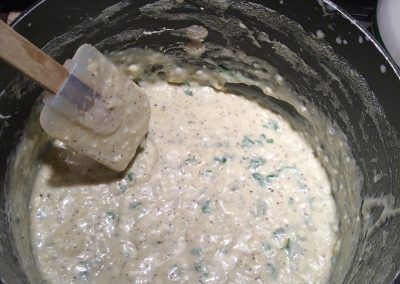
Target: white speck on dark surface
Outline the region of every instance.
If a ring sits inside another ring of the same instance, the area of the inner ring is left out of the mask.
[[[5,120],[11,117],[10,115],[4,115],[0,114],[0,120]]]
[[[374,175],[373,180],[374,183],[378,183],[382,178],[384,174],[382,173],[384,172],[380,171],[379,174],[375,168],[373,171]]]
[[[319,28],[316,32],[316,36],[321,39],[325,37],[325,33],[320,29]]]
[[[244,22],[239,21],[239,27],[244,28],[242,29],[247,29],[247,27],[242,23]]]

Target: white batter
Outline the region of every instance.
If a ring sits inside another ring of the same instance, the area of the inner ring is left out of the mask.
[[[310,148],[299,134],[293,131],[285,120],[254,102],[239,96],[218,92],[211,88],[197,86],[191,82],[175,86],[160,82],[142,86],[150,99],[152,110],[148,136],[145,145],[124,177],[119,178],[103,167],[66,149],[59,143],[52,148],[37,177],[31,200],[31,223],[32,243],[36,260],[44,278],[53,283],[286,283],[323,283],[328,281],[337,224],[334,204],[326,174]]]

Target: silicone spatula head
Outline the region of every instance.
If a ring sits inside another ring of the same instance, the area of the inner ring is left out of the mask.
[[[150,105],[147,97],[137,85],[132,81],[109,60],[92,46],[85,44],[80,47],[72,59],[65,62],[64,67],[69,70],[70,75],[55,95],[46,95],[44,99],[45,104],[40,116],[40,122],[43,128],[50,136],[63,142],[69,147],[94,159],[115,171],[123,171],[128,166],[147,131],[150,115]]]

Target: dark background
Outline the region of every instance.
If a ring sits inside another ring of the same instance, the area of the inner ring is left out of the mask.
[[[344,9],[363,24],[366,28],[370,29],[375,8],[378,0],[332,0]],[[8,17],[12,17],[16,14],[8,14],[11,12],[20,12],[36,2],[36,0],[0,0],[0,16],[2,20],[7,21]],[[61,1],[66,5],[68,5],[68,1]],[[300,1],[310,1],[308,0],[300,0]],[[299,0],[294,0],[295,1],[299,1]],[[81,1],[87,1],[83,0]]]

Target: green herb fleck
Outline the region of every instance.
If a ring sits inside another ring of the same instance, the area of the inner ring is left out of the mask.
[[[278,274],[277,270],[273,264],[269,263],[267,263],[266,270],[269,275],[270,275],[272,279],[276,280],[278,275]]]
[[[118,189],[120,193],[121,194],[125,193],[128,189],[127,181],[125,180],[121,180],[118,184]]]
[[[263,175],[259,173],[253,173],[252,176],[258,183],[260,186],[264,187],[270,184],[271,181],[277,177],[277,176],[278,175],[274,174]]]
[[[249,167],[252,169],[256,169],[258,168],[264,164],[265,164],[266,160],[260,157],[259,158],[255,158],[251,159],[249,163]]]
[[[201,206],[201,209],[203,213],[211,213],[211,202],[212,201],[208,200],[204,202],[203,202]]]
[[[200,260],[201,261],[196,261],[194,264],[194,269],[203,276],[207,276],[206,277],[209,275],[208,271],[203,264],[204,263]]]
[[[188,89],[187,88],[184,92],[186,96],[193,96],[193,91],[192,91]]]
[[[114,220],[118,217],[117,216],[114,212],[110,211],[106,211],[108,212],[106,214],[108,219]]]
[[[276,172],[280,173],[286,170],[293,170],[297,171],[297,170],[296,166],[284,166],[282,167]]]
[[[192,166],[195,166],[201,163],[197,160],[195,155],[191,155],[193,156],[189,156],[186,160],[185,158],[185,164]]]
[[[269,129],[275,130],[275,131],[279,129],[279,127],[277,121],[271,119],[269,120],[265,123],[262,126]]]
[[[262,246],[265,252],[270,252],[272,249],[271,245],[267,243],[263,243]]]
[[[289,238],[288,238],[285,243],[284,247],[281,249],[284,249],[288,255],[290,253],[292,245],[291,243],[291,239]]]
[[[186,88],[185,87],[184,94],[187,96],[193,96],[193,92],[189,89],[190,85],[191,84],[187,81],[184,81],[183,84]]]
[[[255,143],[254,141],[247,136],[246,135],[242,141],[242,147],[244,148],[248,148],[252,147]]]
[[[272,139],[266,138],[268,137],[264,134],[261,134],[260,137],[265,141],[270,144],[274,143],[274,140]]]
[[[214,158],[214,160],[221,164],[224,164],[231,160],[233,158],[229,155],[225,155],[223,156]]]
[[[335,266],[337,261],[337,256],[335,255],[333,256],[331,256],[330,261],[332,266]]]
[[[294,244],[292,240],[289,238],[287,238],[283,247],[282,246],[282,250],[284,250],[286,254],[289,258],[293,258],[294,257],[293,248],[293,244]]]
[[[176,265],[171,266],[168,271],[168,277],[170,280],[175,281],[179,279],[179,278],[182,273],[182,268],[179,266],[175,264]]]
[[[197,248],[193,248],[191,251],[191,254],[194,255],[201,255],[202,253],[202,248],[198,247]]]
[[[263,187],[268,185],[269,181],[262,175],[259,173],[255,173],[252,175],[254,179],[256,179],[259,184],[259,185]]]
[[[125,178],[127,180],[131,182],[135,179],[135,176],[133,172],[128,172]]]
[[[250,137],[246,135],[246,137],[245,135],[242,141],[242,147],[245,148],[250,148],[256,145],[262,146],[263,145],[262,141],[258,140],[254,140],[250,138]]]
[[[209,169],[205,170],[205,171],[200,173],[201,175],[206,176],[211,176],[213,172],[212,171],[211,169]]]
[[[138,201],[135,201],[129,204],[129,208],[134,209],[135,209],[142,205],[142,203]]]
[[[286,234],[285,230],[284,229],[280,227],[281,228],[278,228],[274,231],[273,231],[272,235],[273,233],[273,237],[275,240],[279,240],[283,238]]]

